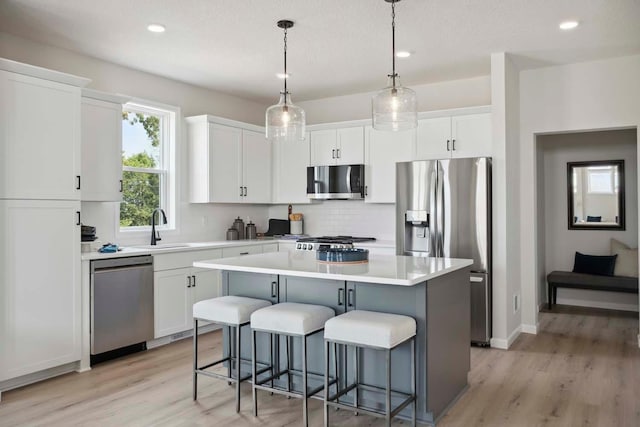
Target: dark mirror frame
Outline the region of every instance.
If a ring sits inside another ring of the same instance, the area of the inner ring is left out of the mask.
[[[605,160],[601,161],[567,162],[567,187],[568,209],[568,229],[573,230],[625,230],[625,190],[624,167],[624,160]],[[578,167],[603,166],[617,166],[619,171],[618,214],[619,220],[617,225],[580,225],[573,222],[574,215],[573,184],[573,168]]]

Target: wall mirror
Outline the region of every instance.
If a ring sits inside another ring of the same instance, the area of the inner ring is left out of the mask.
[[[568,228],[575,230],[607,230],[614,229],[625,230],[625,207],[624,160],[607,160],[603,161],[571,162],[567,163],[568,201]]]

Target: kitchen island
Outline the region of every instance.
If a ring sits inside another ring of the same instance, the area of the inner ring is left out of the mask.
[[[470,310],[469,271],[471,260],[460,259],[370,255],[368,264],[329,264],[316,261],[314,252],[277,252],[195,262],[194,267],[222,270],[222,295],[236,295],[264,299],[273,302],[293,302],[323,305],[334,309],[337,315],[355,309],[401,314],[413,317],[417,324],[417,414],[420,421],[433,424],[467,387],[467,377],[470,367]],[[394,350],[392,357],[392,390],[408,392],[410,387],[410,351],[407,345]],[[380,386],[384,384],[383,354],[368,349],[362,352],[360,379],[367,385]],[[309,338],[308,364],[309,372],[322,373],[323,366],[322,335]],[[353,379],[353,353],[343,349],[338,356],[342,378],[349,384]],[[360,402],[369,407],[381,409],[385,399],[374,390],[360,394]],[[260,334],[258,342],[258,360],[268,361],[271,346],[267,334]],[[283,340],[274,346],[272,355],[276,365],[283,367],[285,345]],[[250,335],[248,329],[242,331],[242,359],[250,360]],[[294,342],[294,369],[300,367],[299,344]],[[406,408],[402,415],[409,416],[410,408]],[[225,330],[225,347],[227,347],[227,330]]]

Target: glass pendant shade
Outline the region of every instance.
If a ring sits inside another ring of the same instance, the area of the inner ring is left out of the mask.
[[[278,104],[269,107],[266,111],[266,138],[271,141],[278,141],[287,142],[300,141],[305,139],[305,124],[306,122],[304,110],[292,103],[290,93],[286,92],[281,92]]]
[[[391,76],[389,82],[388,86],[377,93],[372,99],[372,108],[373,128],[377,130],[392,131],[399,131],[413,129],[417,127],[417,103],[416,94],[413,90],[401,86],[398,76],[395,79],[395,87]]]

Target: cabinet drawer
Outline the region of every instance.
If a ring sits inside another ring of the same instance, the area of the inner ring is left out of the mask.
[[[154,271],[158,271],[182,268],[191,267],[194,262],[204,260],[222,258],[222,249],[207,249],[205,250],[198,250],[154,255]]]
[[[262,252],[264,253],[273,252],[277,252],[278,250],[278,244],[276,243],[270,243],[272,244],[268,244],[262,245]]]
[[[262,253],[262,245],[252,245],[248,246],[239,246],[235,247],[223,248],[223,258],[234,257],[251,254],[258,254]]]

